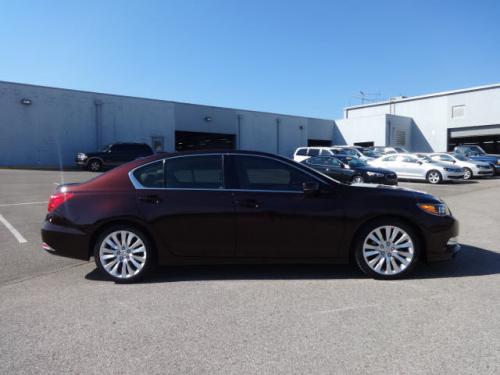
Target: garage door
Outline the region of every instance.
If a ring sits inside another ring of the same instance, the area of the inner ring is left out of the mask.
[[[493,125],[479,126],[455,128],[448,129],[448,151],[452,151],[455,146],[463,144],[472,144],[481,146],[487,153],[500,153],[500,124],[498,125]]]

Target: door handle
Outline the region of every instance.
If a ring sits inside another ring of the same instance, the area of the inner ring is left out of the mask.
[[[143,196],[139,196],[138,199],[143,202],[148,203],[158,204],[159,203],[162,201],[161,197],[158,195],[147,195]]]
[[[254,199],[246,199],[242,200],[238,200],[236,203],[241,207],[250,208],[259,208],[259,203]]]

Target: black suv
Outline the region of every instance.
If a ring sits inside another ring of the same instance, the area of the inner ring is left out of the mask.
[[[105,167],[114,167],[141,157],[152,155],[154,153],[152,149],[149,145],[142,143],[116,143],[105,146],[101,152],[79,153],[76,156],[75,161],[78,166],[86,168],[91,171],[98,171]]]

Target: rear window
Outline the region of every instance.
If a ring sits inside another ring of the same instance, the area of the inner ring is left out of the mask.
[[[133,175],[142,186],[149,188],[164,188],[164,175],[163,160],[146,165],[134,171]]]
[[[296,153],[296,155],[304,156],[307,155],[307,149],[303,148],[299,149],[298,149]]]

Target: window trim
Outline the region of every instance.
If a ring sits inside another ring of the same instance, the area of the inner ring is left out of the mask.
[[[203,154],[183,155],[176,155],[162,159],[164,168],[167,160],[171,159],[188,157],[211,156],[221,156],[223,179],[223,184],[222,188],[215,189],[209,188],[169,188],[165,186],[162,188],[153,188],[144,186],[135,178],[134,174],[135,170],[157,162],[161,160],[155,160],[137,167],[128,172],[129,179],[136,190],[162,190],[209,191],[244,192],[275,192],[284,193],[303,194],[303,191],[281,190],[245,189],[237,189],[233,188],[229,189],[226,186],[225,156],[248,156],[265,158],[273,160],[296,169],[301,172],[310,176],[314,179],[323,184],[329,184],[328,182],[313,174],[286,161],[266,155],[232,153],[207,153]]]

